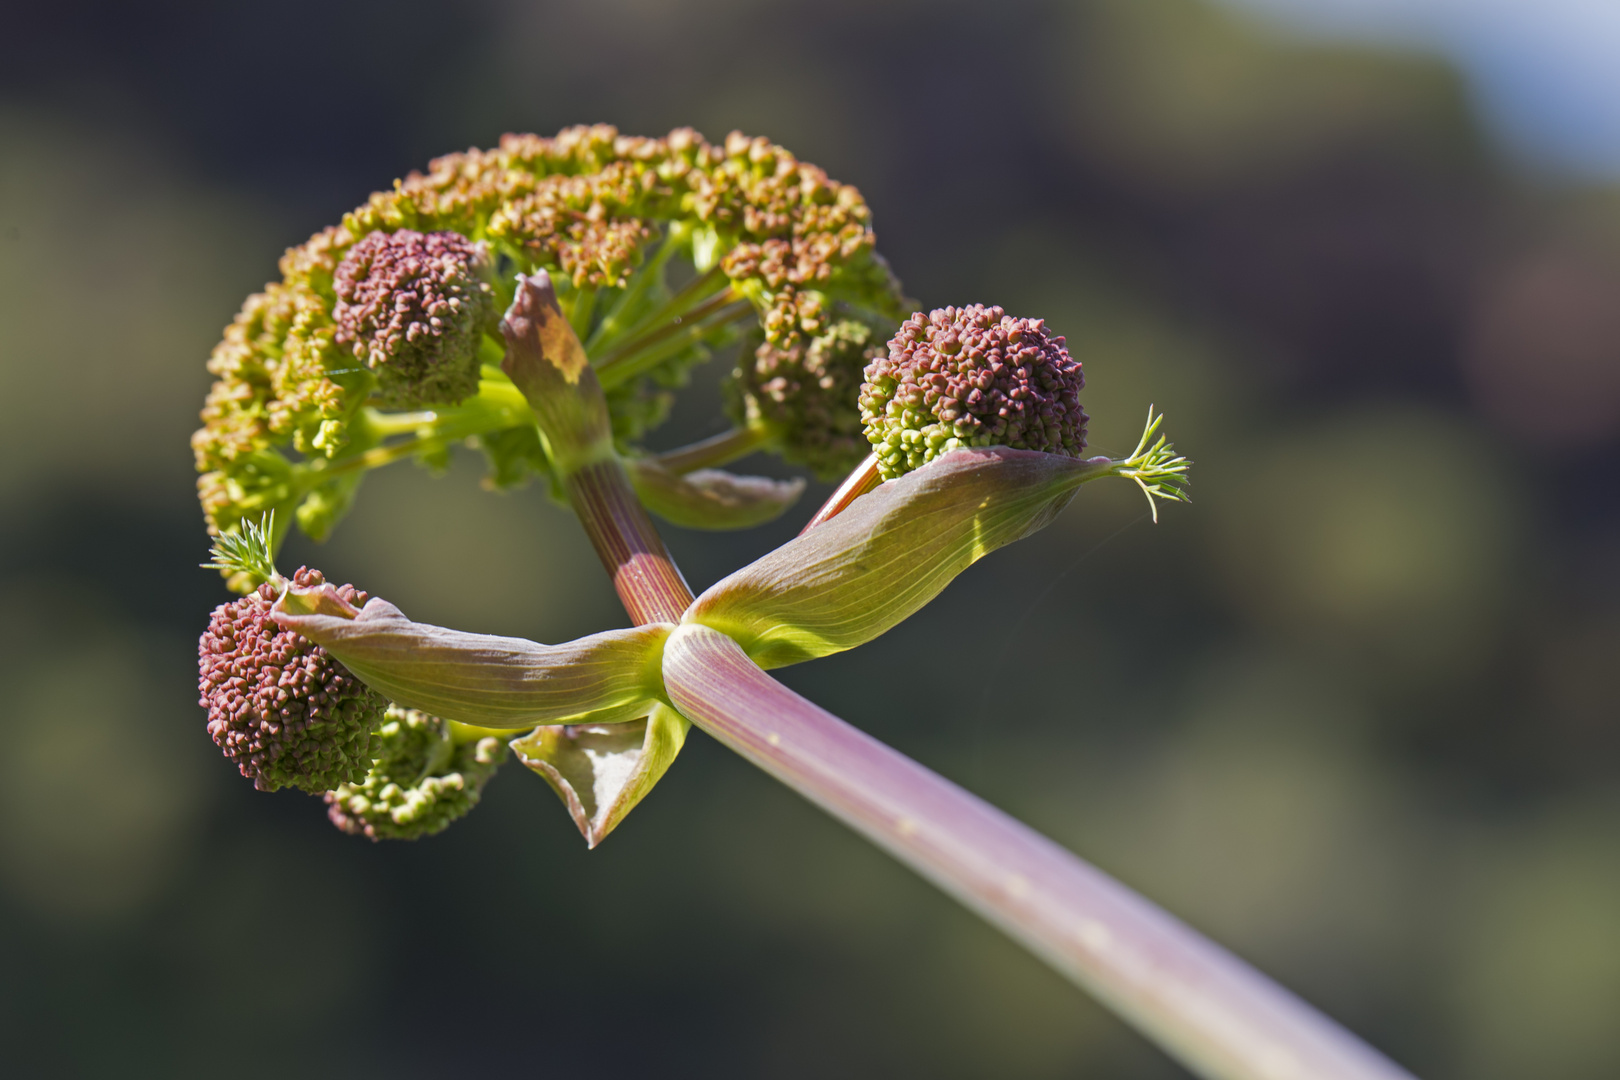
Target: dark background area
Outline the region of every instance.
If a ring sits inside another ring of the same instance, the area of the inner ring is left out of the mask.
[[[1599,1079],[1620,1073],[1620,741],[1613,670],[1620,667],[1620,189],[1530,175],[1488,142],[1456,72],[1419,55],[1292,41],[1195,0],[968,3],[597,0],[591,4],[292,1],[273,5],[8,3],[0,77],[0,1072],[26,1077],[186,1076],[1175,1077],[1180,1070],[1037,962],[838,825],[697,732],[667,779],[601,849],[588,853],[549,789],[511,765],[465,822],[423,843],[370,845],[332,830],[317,799],[255,793],[209,744],[195,700],[194,638],[225,591],[209,572],[187,441],[209,380],[202,362],[243,296],[274,275],[278,253],[432,156],[517,131],[604,120],[631,132],[763,133],[860,188],[873,206],[880,248],[924,307],[980,301],[1047,318],[1086,366],[1094,447],[1127,452],[1151,400],[1196,465],[1194,501],[1150,525],[1140,494],[1122,482],[1085,490],[1054,527],[975,566],[921,615],[861,650],[781,673],[793,687],[1032,823],[1275,975],[1427,1078]],[[554,642],[624,621],[575,522],[537,490],[486,495],[470,454],[441,479],[401,465],[375,474],[331,543],[288,552],[393,600],[418,619]],[[665,532],[699,589],[791,535],[821,492],[785,521],[748,534]],[[659,446],[717,431],[716,365],[699,377]]]

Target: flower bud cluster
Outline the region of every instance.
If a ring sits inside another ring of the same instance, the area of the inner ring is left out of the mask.
[[[852,469],[868,452],[857,402],[864,367],[883,352],[881,340],[868,324],[851,318],[833,322],[824,333],[811,337],[797,331],[785,335],[780,343],[759,339],[753,351],[743,350],[731,379],[734,389],[732,410],[740,421],[762,422],[772,432],[786,460],[806,465],[824,479],[835,479]]]
[[[493,289],[485,279],[491,263],[485,247],[451,231],[424,233],[403,229],[393,233],[374,231],[348,250],[333,272],[335,343],[350,350],[377,375],[382,405],[409,408],[453,404],[477,391],[479,372],[478,350],[482,331],[495,317]]]
[[[317,794],[364,777],[372,759],[372,734],[388,703],[322,648],[293,631],[280,628],[270,615],[279,591],[268,581],[251,594],[217,607],[199,642],[199,702],[208,712],[208,731],[218,746],[260,790],[273,791],[288,785]],[[318,572],[301,567],[291,582],[302,588],[317,588],[325,582]],[[368,596],[346,584],[335,591],[343,600],[360,607]]]
[[[1008,317],[1002,308],[971,305],[965,308],[948,307],[909,317],[889,343],[887,355],[867,365],[858,405],[884,479],[900,476],[949,451],[963,447],[998,445],[1077,457],[1084,450],[1087,418],[1077,399],[1083,384],[1082,365],[1068,354],[1063,337],[1050,335],[1043,320]]]
[[[483,788],[509,754],[505,743],[492,735],[457,745],[446,721],[426,713],[391,704],[373,743],[377,758],[363,780],[344,784],[325,794],[329,819],[344,832],[373,839],[413,839],[437,833],[471,810],[479,800]]]
[[[826,332],[826,312],[843,302],[895,321],[905,312],[898,284],[874,249],[869,210],[859,192],[766,140],[733,133],[720,146],[685,128],[661,138],[631,137],[599,125],[566,129],[553,138],[508,134],[496,148],[446,155],[381,193],[282,258],[281,279],[248,300],[208,362],[215,381],[193,441],[201,496],[211,533],[302,495],[287,483],[286,446],[307,458],[335,458],[353,444],[356,407],[379,388],[385,405],[454,400],[471,385],[459,359],[475,354],[481,333],[472,314],[484,301],[466,253],[477,236],[520,274],[546,268],[576,289],[624,288],[653,243],[676,242],[705,268],[717,265],[736,294],[753,303],[767,342],[791,350],[795,333],[811,338]],[[608,392],[618,438],[633,442],[667,413],[668,391],[726,335],[724,326]],[[455,256],[409,282],[407,299],[385,295],[412,254],[391,261],[357,250],[374,244],[378,254],[436,244]],[[457,363],[428,362],[425,337],[411,326],[424,326]],[[462,299],[454,320],[432,307]],[[485,448],[507,445],[494,431]]]

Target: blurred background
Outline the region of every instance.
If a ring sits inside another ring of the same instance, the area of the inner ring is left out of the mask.
[[[924,307],[980,301],[1047,318],[1085,363],[1094,447],[1127,452],[1151,400],[1196,465],[1194,502],[1150,525],[1141,495],[1123,482],[1086,489],[1052,528],[977,565],[922,614],[867,648],[781,673],[792,686],[1047,832],[1262,967],[1427,1078],[1579,1080],[1620,1076],[1620,497],[1620,10],[1594,3],[1337,0],[945,0],[694,0],[198,3],[8,2],[0,95],[0,1072],[27,1077],[504,1076],[1167,1078],[1186,1074],[1059,978],[875,850],[702,735],[626,825],[591,854],[542,781],[510,765],[464,823],[419,844],[373,845],[334,831],[316,798],[258,794],[219,757],[195,701],[195,638],[225,591],[209,572],[187,441],[209,380],[202,362],[244,296],[273,276],[279,253],[437,153],[579,122],[766,134],[867,194],[883,251]],[[288,552],[393,600],[418,619],[554,642],[624,621],[577,524],[538,490],[486,495],[471,453],[441,479],[404,465],[375,473],[333,541]],[[784,522],[742,535],[665,534],[698,589],[792,535],[823,489]],[[715,363],[657,439],[671,446],[718,430]]]

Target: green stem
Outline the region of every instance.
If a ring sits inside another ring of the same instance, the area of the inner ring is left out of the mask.
[[[729,281],[718,266],[696,277],[674,293],[658,308],[639,319],[624,332],[626,337],[636,337],[649,329],[683,314],[715,292],[729,285]]]
[[[442,414],[437,411],[424,411],[405,413],[386,413],[369,407],[362,410],[362,423],[365,429],[380,439],[396,435],[415,433],[418,429],[437,423]]]
[[[694,279],[667,300],[657,309],[641,318],[617,335],[623,342],[600,358],[605,360],[620,352],[639,346],[639,340],[667,324],[675,323],[718,292],[729,291],[729,280],[717,268]]]
[[[656,455],[655,460],[668,471],[680,475],[701,469],[718,467],[741,458],[770,444],[774,437],[763,424],[755,423],[733,429],[695,443]]]
[[[412,432],[412,437],[397,443],[374,447],[353,455],[332,460],[316,459],[296,466],[295,481],[302,494],[333,478],[390,464],[434,447],[473,436],[533,422],[533,414],[519,390],[503,377],[481,380],[479,394],[457,405],[434,411],[390,414],[365,409],[362,422],[370,433],[379,438],[398,433]]]
[[[634,327],[627,327],[624,321],[627,314],[633,311],[651,285],[662,281],[664,269],[670,259],[685,243],[690,233],[690,227],[682,224],[672,226],[656,253],[632,277],[630,284],[615,301],[600,323],[584,344],[588,354],[594,354],[602,347],[626,335]]]
[[[605,389],[625,383],[725,326],[742,321],[755,315],[752,304],[745,299],[738,299],[728,289],[686,316],[616,350],[596,367]]]
[[[572,301],[566,313],[577,336],[583,337],[589,330],[598,291],[595,287],[583,287],[572,293]]]

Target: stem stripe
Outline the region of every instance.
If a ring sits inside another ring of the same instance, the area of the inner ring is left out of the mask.
[[[615,459],[587,465],[565,478],[564,485],[571,502],[629,615],[638,625],[656,622],[677,622],[694,597],[636,495],[620,462]]]

